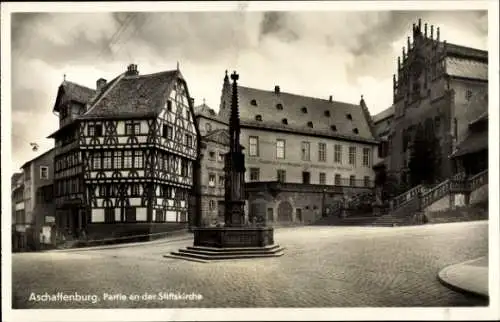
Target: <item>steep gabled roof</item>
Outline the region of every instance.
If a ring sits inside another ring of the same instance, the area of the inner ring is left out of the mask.
[[[202,115],[212,117],[217,116],[217,114],[214,110],[204,103],[204,104],[194,107],[194,111],[195,115]]]
[[[390,117],[394,116],[394,112],[395,110],[394,105],[391,105],[390,107],[375,115],[372,117],[374,123],[377,123],[381,121]]]
[[[488,51],[486,51],[474,48],[458,45],[450,43],[446,43],[446,50],[447,56],[451,56],[458,57],[473,59],[482,60],[488,60]],[[444,42],[441,42],[439,45],[444,46]]]
[[[230,141],[229,131],[226,129],[217,129],[208,133],[204,136],[202,137],[202,141],[209,141],[224,145],[229,145]]]
[[[449,76],[456,77],[469,78],[483,80],[488,80],[488,63],[464,58],[456,57],[446,57],[446,72]]]
[[[242,86],[238,86],[238,97],[241,125],[253,123],[288,129],[288,130],[301,129],[329,134],[333,137],[337,136],[346,138],[374,140],[369,122],[361,104],[357,105],[282,92],[269,91]],[[226,119],[228,115],[223,115]]]
[[[60,86],[58,92],[55,104],[53,109],[57,112],[59,111],[59,106],[63,98],[66,101],[72,101],[77,102],[83,104],[87,104],[92,98],[96,94],[95,90],[89,88],[76,83],[65,80]]]
[[[122,74],[113,80],[103,88],[98,96],[92,100],[86,113],[79,117],[80,119],[113,118],[117,117],[122,118],[147,117],[156,116],[164,104],[165,97],[165,93],[171,85],[173,81],[182,76],[178,70],[174,70],[145,75],[130,76]]]

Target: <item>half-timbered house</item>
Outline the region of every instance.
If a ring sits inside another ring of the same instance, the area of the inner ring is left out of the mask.
[[[58,153],[57,163],[77,165],[72,173],[62,175],[61,184],[55,190],[61,200],[58,214],[59,220],[74,231],[83,230],[89,237],[98,238],[128,235],[139,235],[165,231],[188,225],[188,200],[193,184],[193,163],[196,159],[198,139],[192,103],[186,82],[179,70],[168,71],[140,76],[136,65],[131,64],[126,71],[108,83],[103,79],[98,79],[96,92],[68,125],[64,125],[59,131],[52,135],[58,143],[64,139],[62,132],[66,127],[70,127],[71,144],[59,144],[65,146],[72,145],[75,149],[67,148],[71,153]],[[68,181],[77,187],[68,190],[66,178],[74,174],[79,178],[79,182]],[[55,110],[61,114],[63,103],[56,102]],[[75,205],[70,207],[64,206],[69,204]],[[67,100],[57,99],[62,102]]]

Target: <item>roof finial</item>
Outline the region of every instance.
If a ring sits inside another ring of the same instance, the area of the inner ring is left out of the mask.
[[[179,71],[180,67],[179,61],[177,61],[177,71]]]
[[[203,105],[206,105],[206,100],[207,99],[203,98]]]
[[[64,74],[63,77],[63,81],[66,81],[66,74]]]

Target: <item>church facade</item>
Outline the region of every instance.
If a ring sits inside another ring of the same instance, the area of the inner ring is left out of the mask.
[[[434,30],[434,26],[422,25],[420,19],[413,27],[413,42],[408,36],[407,47],[403,47],[402,56],[398,58],[397,71],[393,80],[393,106],[376,117],[377,127],[386,136],[388,149],[386,164],[389,171],[397,174],[402,182],[408,182],[408,167],[412,141],[419,128],[437,139],[439,147],[436,159],[436,176],[435,181],[439,182],[459,172],[455,160],[450,157],[467,134],[470,123],[488,110],[488,52],[472,48],[451,44],[441,40],[439,27]],[[385,131],[384,121],[391,120],[390,131]]]
[[[65,81],[60,87],[54,109],[59,115],[61,128],[49,137],[55,138],[55,173],[56,219],[58,227],[65,229],[73,236],[79,237],[84,234],[93,239],[155,233],[186,226],[188,222],[188,201],[193,185],[193,165],[197,155],[197,130],[194,120],[194,111],[186,82],[179,70],[169,71],[140,76],[136,65],[128,65],[127,71],[108,82],[103,79],[97,80],[96,92]]]

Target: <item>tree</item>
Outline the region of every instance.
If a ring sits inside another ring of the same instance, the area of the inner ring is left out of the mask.
[[[410,176],[411,186],[415,186],[424,183],[430,184],[434,182],[435,178],[437,158],[436,157],[439,152],[439,144],[432,129],[427,129],[425,130],[419,126],[415,135],[411,149],[410,160],[408,165]]]

